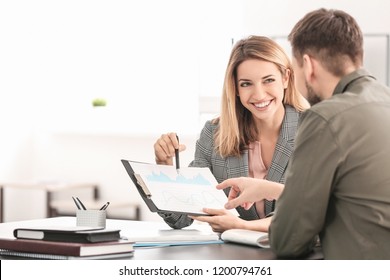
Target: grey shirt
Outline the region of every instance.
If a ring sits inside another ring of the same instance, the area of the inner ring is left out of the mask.
[[[270,240],[272,249],[281,257],[296,257],[309,252],[313,245],[313,239],[319,234],[325,259],[390,259],[390,89],[380,84],[364,70],[360,69],[343,78],[339,83],[330,99],[320,102],[302,114],[295,144],[295,149],[286,172],[285,188],[278,202],[270,229]]]

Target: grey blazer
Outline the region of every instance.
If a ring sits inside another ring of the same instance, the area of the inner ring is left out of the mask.
[[[218,124],[214,124],[210,121],[207,121],[197,141],[194,160],[188,166],[199,167],[208,167],[214,175],[216,179],[219,183],[229,178],[242,177],[248,177],[249,172],[248,161],[248,150],[243,151],[242,155],[238,157],[234,156],[223,158],[215,151],[213,138]],[[267,180],[284,183],[284,174],[290,157],[293,151],[295,136],[298,124],[300,113],[296,111],[293,107],[285,104],[285,114],[280,133],[275,149],[272,161],[266,177]],[[186,215],[171,213],[158,213],[164,218],[165,222],[173,228],[182,228],[189,225],[194,221]],[[236,208],[243,220],[253,220],[260,219],[254,206],[247,211],[241,207]],[[230,189],[225,189],[227,195]],[[266,215],[270,211],[266,209]]]

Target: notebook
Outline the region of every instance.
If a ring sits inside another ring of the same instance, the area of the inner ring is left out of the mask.
[[[51,241],[75,242],[84,243],[90,243],[108,241],[114,241],[120,239],[120,230],[114,229],[109,229],[89,227],[79,226],[70,227],[60,226],[53,226],[51,227],[33,227],[17,228],[12,232],[16,238],[23,239],[31,239]]]
[[[19,239],[10,239],[0,238],[0,249],[20,252],[40,254],[47,254],[67,256],[74,256],[78,257],[93,256],[122,253],[128,253],[134,251],[133,244],[135,243],[127,240],[122,240],[106,242],[90,243],[61,242],[39,240]]]
[[[221,235],[221,239],[226,242],[233,242],[243,244],[260,247],[263,248],[270,248],[268,236],[268,232],[263,232],[250,230],[240,229],[231,229],[224,231]]]
[[[20,258],[27,259],[25,258],[38,259],[63,260],[76,260],[89,259],[87,260],[100,259],[104,260],[113,259],[125,259],[130,258],[134,256],[134,251],[121,253],[108,254],[88,256],[71,256],[51,254],[35,253],[24,252],[0,249],[0,255],[3,256],[14,258]]]

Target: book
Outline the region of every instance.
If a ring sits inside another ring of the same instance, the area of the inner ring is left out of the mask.
[[[224,209],[224,204],[227,202],[227,198],[223,190],[216,189],[218,183],[209,168],[191,167],[181,167],[178,173],[175,166],[152,164],[125,160],[121,159],[122,163],[131,179],[150,211],[155,212],[168,212],[181,213],[193,215],[209,215],[202,210],[205,208]],[[236,209],[230,210],[230,212],[238,216]]]
[[[94,256],[111,254],[126,253],[134,251],[133,242],[126,240],[111,241],[107,242],[91,243],[60,242],[39,240],[19,239],[12,239],[0,238],[0,249],[5,250],[9,250],[19,252],[42,254],[46,254],[66,256],[82,257],[89,256]]]
[[[240,229],[231,229],[224,231],[221,235],[221,239],[226,242],[233,242],[243,244],[260,247],[263,248],[270,248],[268,236],[268,232],[263,232],[250,230]]]
[[[21,239],[32,239],[50,241],[74,242],[83,243],[89,243],[109,241],[115,241],[120,239],[120,230],[114,229],[109,229],[77,226],[73,227],[65,227],[55,226],[53,227],[40,227],[18,228],[14,229],[13,233],[16,238]]]
[[[105,260],[110,259],[121,259],[126,258],[126,259],[134,256],[134,251],[121,253],[107,254],[100,255],[84,256],[71,256],[51,254],[35,253],[23,252],[10,250],[6,250],[0,249],[0,255],[2,256],[9,257],[13,257],[27,259],[38,259],[61,260],[81,260],[86,259],[90,260],[99,259]]]

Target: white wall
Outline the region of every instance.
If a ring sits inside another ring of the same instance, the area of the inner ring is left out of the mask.
[[[262,1],[252,0],[244,0],[243,2],[245,7],[244,24],[245,31],[249,34],[283,35],[289,32],[298,20],[304,16],[309,11],[320,8],[327,8],[340,9],[350,13],[356,19],[364,33],[389,33],[390,29],[388,13],[390,6],[389,2],[380,0],[364,1],[342,0],[318,0],[314,1],[300,0],[289,1],[287,0]]]
[[[292,1],[280,0],[268,1],[244,0],[244,29],[245,34],[261,34],[267,36],[287,36],[289,32],[298,20],[303,17],[306,13],[312,10],[324,7],[324,8],[341,9],[351,14],[357,21],[361,27],[363,33],[367,35],[365,38],[365,59],[364,63],[368,70],[381,82],[390,85],[389,58],[385,56],[389,54],[388,38],[383,34],[390,34],[390,20],[387,14],[390,8],[390,3],[382,0],[375,0],[367,2],[363,1],[339,0],[322,0],[312,1],[300,0]],[[290,50],[288,40],[280,40],[279,43],[288,50]]]
[[[231,46],[231,39],[253,34],[272,36],[288,34],[293,25],[308,11],[321,7],[344,9],[357,19],[364,33],[390,33],[390,19],[387,14],[390,9],[390,3],[380,0],[363,1],[331,0],[326,1],[284,0],[262,1],[255,0],[233,1],[159,1],[155,0],[143,1],[42,1],[0,1],[0,182],[49,180],[53,181],[96,181],[101,185],[103,198],[114,201],[125,198],[134,201],[140,200],[120,162],[121,158],[153,162],[154,158],[152,147],[155,140],[162,132],[177,131],[189,149],[182,157],[183,163],[188,163],[192,157],[196,138],[204,120],[199,118],[198,96],[219,96],[225,67]],[[108,107],[103,110],[92,110],[90,104],[91,98],[108,96]],[[144,208],[144,219],[157,219]]]

